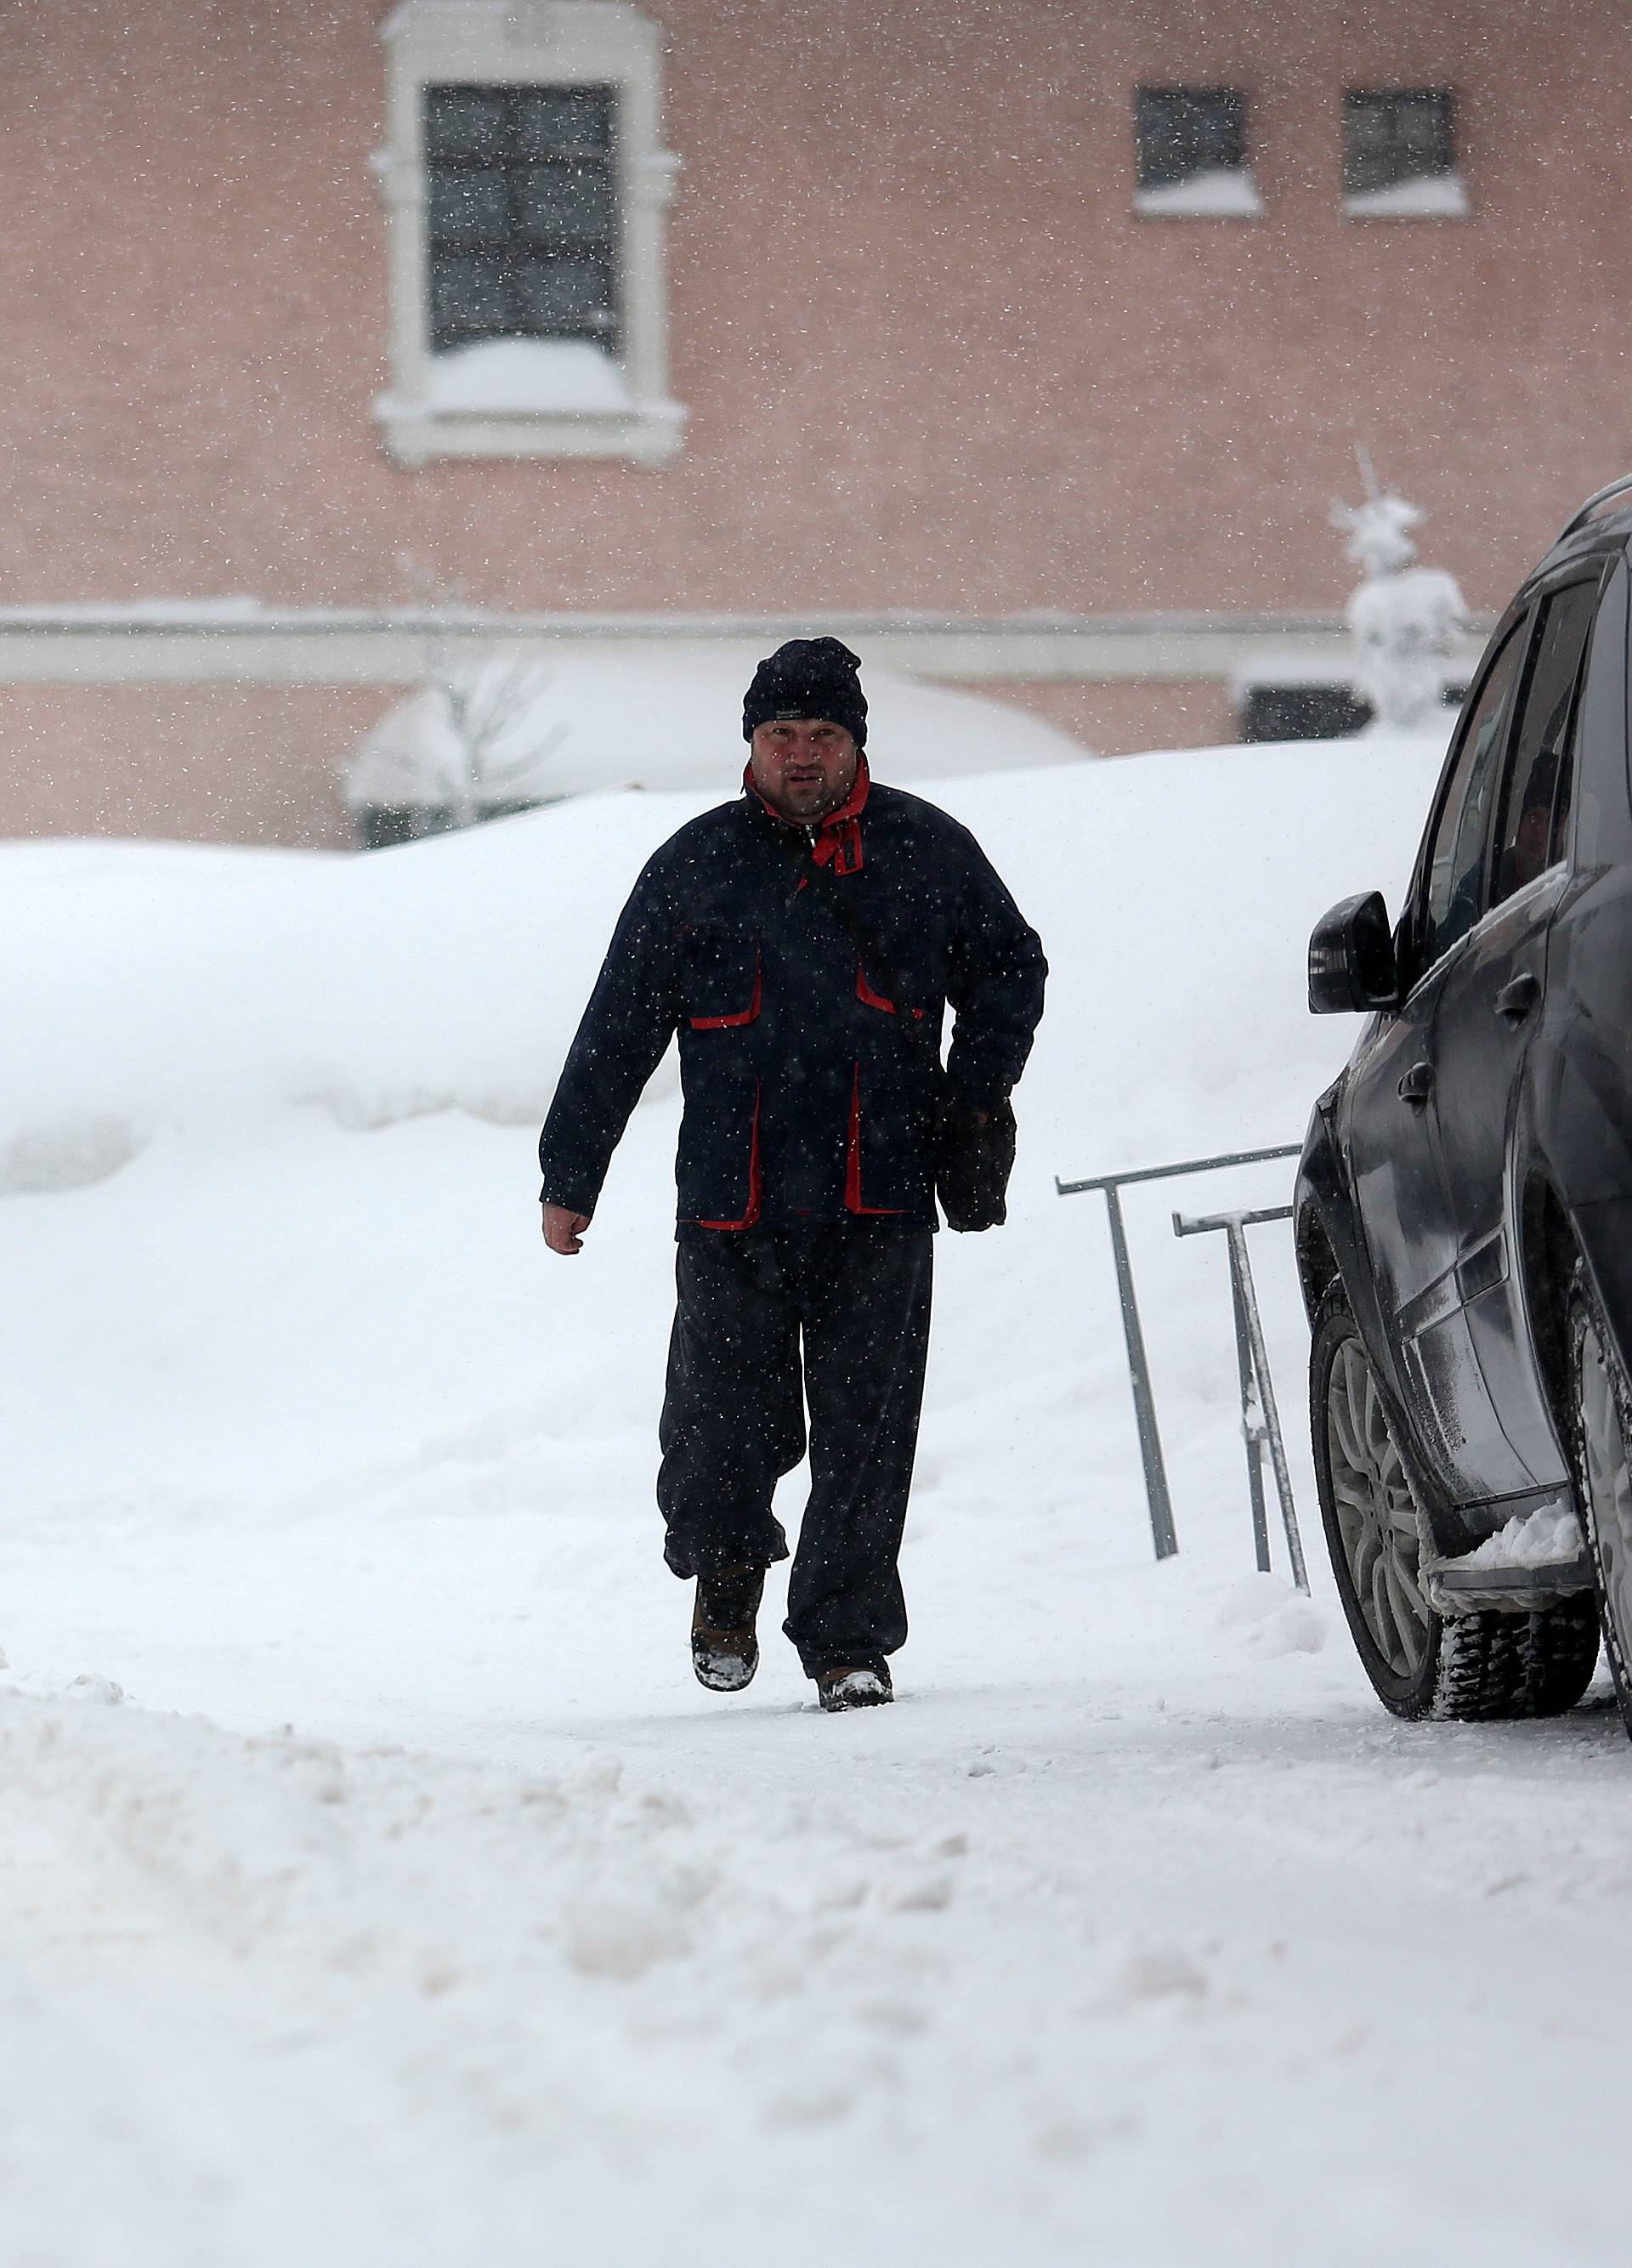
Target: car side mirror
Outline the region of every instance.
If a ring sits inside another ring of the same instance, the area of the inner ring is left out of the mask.
[[[1308,1000],[1312,1014],[1393,1010],[1400,1005],[1400,983],[1395,946],[1382,895],[1374,892],[1345,899],[1331,909],[1314,928],[1310,942],[1308,961]]]

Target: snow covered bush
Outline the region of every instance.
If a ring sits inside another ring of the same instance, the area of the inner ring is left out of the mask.
[[[526,654],[469,660],[437,651],[429,661],[423,691],[391,711],[365,739],[347,775],[346,799],[365,846],[375,847],[457,828],[540,806],[562,792],[550,787],[548,764],[570,727],[549,708],[550,672],[544,663]]]

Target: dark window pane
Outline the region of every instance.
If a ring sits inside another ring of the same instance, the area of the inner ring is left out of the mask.
[[[1278,686],[1261,685],[1248,688],[1244,705],[1242,738],[1249,742],[1312,740],[1344,737],[1356,733],[1371,719],[1371,710],[1346,687],[1332,683]]]
[[[1245,99],[1238,90],[1139,88],[1135,100],[1138,187],[1153,189],[1173,185],[1217,169],[1239,170],[1246,162]]]
[[[1389,109],[1382,101],[1373,99],[1350,96],[1347,120],[1348,136],[1351,147],[1370,153],[1386,150],[1390,146],[1392,122]]]
[[[613,96],[611,89],[597,87],[550,88],[520,90],[516,96],[519,153],[524,158],[558,156],[604,156],[613,146]]]
[[[605,86],[432,87],[426,92],[429,280],[433,349],[443,350],[490,336],[592,337],[616,350],[619,229],[614,90]]]
[[[561,166],[529,167],[521,177],[520,218],[524,232],[533,240],[569,239],[609,242],[616,232],[616,201],[614,183],[604,170]]]
[[[1574,711],[1599,590],[1595,581],[1570,585],[1547,600],[1518,715],[1499,826],[1490,902],[1497,903],[1533,880],[1551,863],[1554,807],[1562,789],[1568,797],[1568,776],[1573,762]]]
[[[1344,98],[1344,188],[1349,195],[1364,195],[1419,179],[1448,173],[1455,169],[1454,99],[1450,90],[1349,90]]]
[[[1403,148],[1421,159],[1427,167],[1444,171],[1450,162],[1445,105],[1448,99],[1427,94],[1405,95],[1399,99],[1397,115],[1397,136]]]
[[[1528,641],[1528,617],[1508,636],[1460,729],[1449,789],[1440,811],[1429,858],[1422,966],[1425,969],[1474,925],[1484,909],[1484,852],[1514,677]]]
[[[1501,749],[1499,739],[1494,733],[1473,744],[1467,796],[1448,867],[1442,902],[1438,909],[1436,954],[1443,954],[1474,924],[1485,909],[1483,882],[1484,857]]]
[[[478,160],[501,156],[505,137],[508,102],[505,90],[477,87],[435,87],[426,90],[425,105],[427,153],[433,159]]]
[[[504,239],[511,230],[507,175],[502,168],[433,167],[430,175],[427,206],[428,225],[433,239]]]
[[[424,805],[421,806],[365,806],[355,810],[354,820],[361,849],[371,850],[387,848],[454,829],[459,824],[458,815],[449,806]]]
[[[431,275],[433,346],[445,347],[482,336],[502,335],[514,328],[515,303],[504,269],[494,260],[479,255],[442,255],[434,260]]]
[[[518,277],[529,333],[540,335],[598,335],[610,330],[614,321],[610,264],[603,259],[564,256],[524,262]]]
[[[1575,778],[1577,768],[1573,747],[1562,766],[1555,795],[1547,864],[1553,865],[1561,862],[1566,858]]]

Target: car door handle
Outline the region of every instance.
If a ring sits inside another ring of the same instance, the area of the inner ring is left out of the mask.
[[[1399,1082],[1398,1093],[1401,1100],[1414,1108],[1422,1108],[1427,1103],[1434,1086],[1434,1071],[1431,1064],[1424,1061],[1415,1064],[1408,1070]]]
[[[1540,979],[1533,973],[1526,971],[1517,976],[1497,993],[1494,1005],[1496,1013],[1514,1026],[1521,1023],[1540,999],[1541,989]]]

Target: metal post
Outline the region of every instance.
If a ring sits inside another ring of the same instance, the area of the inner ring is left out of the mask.
[[[1239,1268],[1253,1367],[1295,1585],[1298,1591],[1307,1594],[1309,1586],[1257,1300],[1246,1246],[1245,1217],[1237,1215],[1225,1224],[1232,1257]]]
[[[1229,1248],[1232,1307],[1241,1405],[1243,1441],[1246,1461],[1256,1565],[1260,1572],[1270,1572],[1271,1558],[1262,1471],[1264,1430],[1261,1403],[1256,1390],[1255,1373],[1244,1292],[1232,1242]]]
[[[1175,1555],[1178,1545],[1151,1384],[1120,1201],[1120,1189],[1132,1183],[1187,1176],[1296,1156],[1301,1145],[1290,1145],[1186,1160],[1066,1182],[1055,1178],[1056,1193],[1062,1197],[1099,1190],[1106,1197],[1153,1543],[1158,1559]]]
[[[1180,1237],[1220,1232],[1226,1235],[1229,1257],[1256,1553],[1260,1571],[1268,1572],[1269,1561],[1261,1462],[1267,1447],[1276,1489],[1294,1581],[1298,1590],[1307,1593],[1309,1585],[1245,1232],[1253,1225],[1291,1219],[1291,1207],[1284,1206],[1195,1218],[1173,1214],[1173,1233]]]
[[[1056,1195],[1064,1197],[1107,1188],[1179,1177],[1187,1177],[1264,1161],[1299,1156],[1301,1145],[1297,1144],[1175,1162],[1155,1167],[1135,1168],[1124,1172],[1070,1182],[1055,1181]]]
[[[1177,1554],[1178,1545],[1153,1395],[1118,1189],[1114,1182],[1105,1186],[1108,1218],[1155,1555],[1158,1560]]]

